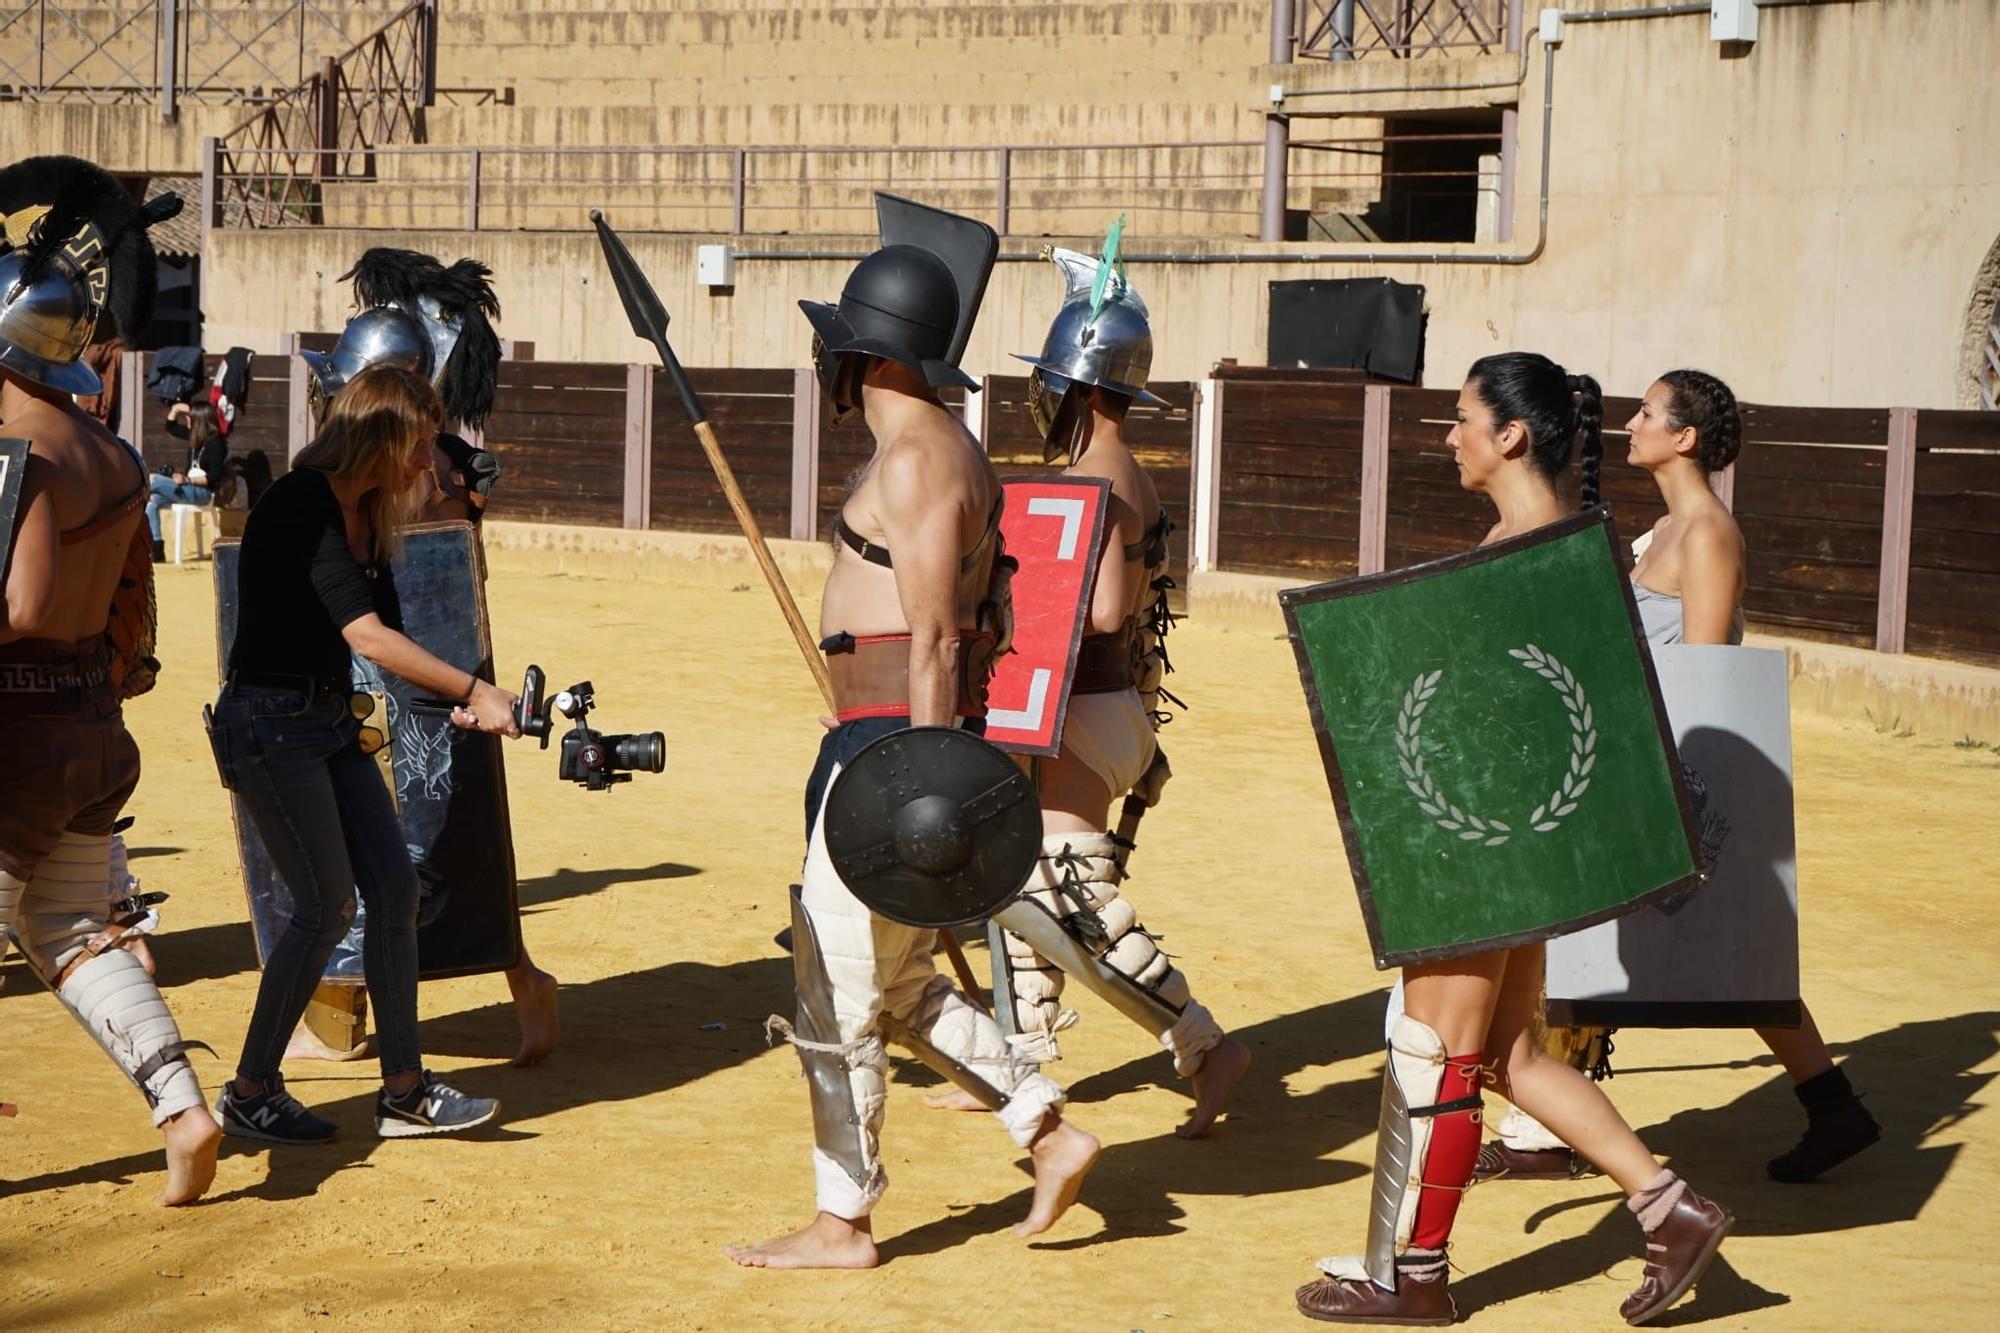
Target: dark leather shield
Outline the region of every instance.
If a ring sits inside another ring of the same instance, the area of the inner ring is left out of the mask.
[[[1042,816],[1032,781],[1005,753],[971,733],[947,727],[918,727],[890,734],[862,749],[840,772],[825,799],[824,834],[828,854],[843,883],[872,910],[899,923],[921,928],[948,928],[979,922],[1001,909],[1019,893],[1039,854]]]

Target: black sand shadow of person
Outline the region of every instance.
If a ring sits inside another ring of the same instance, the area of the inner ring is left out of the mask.
[[[564,868],[547,875],[519,880],[517,887],[518,902],[523,910],[543,907],[569,899],[590,896],[617,885],[638,885],[696,876],[703,873],[701,868],[672,861],[663,861],[646,868],[600,868],[586,869]]]
[[[156,963],[156,976],[171,1005],[173,989],[198,982],[235,976],[259,968],[255,940],[246,914],[245,919],[185,929],[173,928],[170,903],[163,911],[165,928],[148,942]],[[642,868],[565,869],[519,882],[518,896],[525,915],[535,915],[527,909],[597,893],[615,885],[641,885],[701,875],[701,868],[669,861]],[[0,970],[0,1003],[15,996],[45,993],[19,956],[12,953]],[[503,1023],[500,1030],[511,1033],[513,1027]]]
[[[1080,1204],[1104,1220],[1101,1229],[1087,1236],[1034,1242],[1038,1249],[1082,1249],[1116,1240],[1179,1234],[1186,1216],[1176,1196],[1249,1197],[1306,1190],[1363,1177],[1368,1168],[1327,1155],[1371,1134],[1378,1122],[1380,1071],[1299,1095],[1289,1091],[1290,1080],[1305,1070],[1381,1048],[1386,991],[1375,989],[1231,1032],[1251,1050],[1254,1059],[1217,1126],[1201,1140],[1182,1140],[1168,1126],[1156,1137],[1107,1146],[1084,1186]],[[934,1253],[1021,1220],[1032,1201],[1032,1187],[931,1221],[880,1241],[884,1261]],[[1089,1130],[1088,1106],[1153,1084],[1185,1091],[1166,1053],[1158,1051],[1077,1081],[1070,1089],[1070,1115]],[[909,1060],[898,1065],[896,1083],[927,1086],[937,1080]],[[1123,1024],[1126,1020],[1106,1006],[1091,1004],[1086,1021]],[[894,1115],[925,1113],[915,1098],[894,1098]],[[1135,1045],[1150,1044],[1144,1034],[1131,1027]],[[977,1132],[992,1136],[993,1126],[978,1125]]]
[[[474,1137],[529,1137],[533,1131],[516,1128],[562,1111],[667,1092],[755,1058],[767,1049],[761,1025],[766,1014],[790,1007],[790,961],[765,957],[722,966],[687,961],[564,988],[565,1063],[559,1077],[514,1069],[504,1061],[452,1071],[451,1083],[469,1095],[499,1097],[504,1105],[498,1125],[474,1132]],[[225,1137],[222,1155],[268,1154],[268,1174],[254,1185],[213,1199],[248,1197],[275,1200],[311,1196],[336,1172],[365,1167],[379,1143],[371,1121],[380,1072],[372,1059],[350,1066],[294,1065],[287,1085],[312,1111],[340,1125],[340,1137],[326,1145],[287,1147]],[[129,1184],[134,1176],[162,1170],[163,1154],[155,1145],[144,1152],[17,1181],[0,1181],[0,1200],[88,1183]],[[429,1053],[487,1029],[511,1026],[511,1004],[500,1002],[423,1022],[421,1044]],[[205,1088],[213,1094],[235,1053],[227,1052],[221,1065],[197,1056]],[[328,1086],[360,1089],[333,1100],[323,1099]],[[134,1115],[145,1109],[134,1094]],[[719,1020],[726,1030],[703,1030]]]
[[[1765,1175],[1764,1161],[1788,1146],[1800,1127],[1798,1107],[1783,1072],[1722,1108],[1688,1108],[1640,1132],[1648,1147],[1687,1175],[1695,1188],[1729,1206],[1736,1215],[1735,1237],[1819,1234],[1912,1221],[1920,1215],[1956,1162],[1961,1145],[1933,1141],[1982,1108],[1974,1099],[1996,1075],[1978,1070],[2000,1052],[2000,1012],[1989,1011],[1904,1024],[1834,1047],[1884,1129],[1881,1142],[1817,1181],[1802,1185],[1777,1184]],[[1520,1192],[1530,1233],[1553,1216],[1578,1208],[1603,1208],[1605,1217],[1590,1231],[1452,1282],[1461,1314],[1566,1285],[1600,1278],[1615,1265],[1626,1264],[1636,1284],[1640,1235],[1616,1190],[1607,1186],[1586,1198],[1536,1205],[1533,1182],[1483,1185],[1475,1195],[1484,1211],[1497,1199]],[[1703,1280],[1707,1290],[1655,1323],[1674,1324],[1735,1316],[1791,1301],[1789,1294],[1766,1291],[1730,1267]],[[1757,1044],[1753,1033],[1716,1033],[1717,1039]],[[1628,1047],[1644,1042],[1642,1033],[1628,1036]],[[1752,1063],[1776,1066],[1768,1056]]]

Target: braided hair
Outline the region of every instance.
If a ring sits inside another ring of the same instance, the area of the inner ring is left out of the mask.
[[[1544,355],[1510,351],[1478,359],[1467,374],[1477,396],[1499,423],[1520,420],[1528,430],[1531,464],[1552,483],[1566,468],[1580,443],[1579,492],[1583,509],[1599,503],[1603,446],[1603,408],[1601,387],[1591,375],[1571,375]]]
[[[1728,467],[1741,452],[1742,418],[1736,398],[1727,384],[1709,373],[1692,369],[1675,369],[1660,376],[1660,382],[1668,385],[1667,424],[1671,430],[1695,428],[1697,440],[1695,460],[1705,475]]]

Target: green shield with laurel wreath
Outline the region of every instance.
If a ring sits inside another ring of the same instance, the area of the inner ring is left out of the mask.
[[[1460,956],[1537,941],[1617,916],[1697,882],[1698,842],[1659,691],[1629,585],[1619,565],[1609,510],[1599,508],[1508,541],[1398,571],[1283,591],[1281,598],[1377,967]]]

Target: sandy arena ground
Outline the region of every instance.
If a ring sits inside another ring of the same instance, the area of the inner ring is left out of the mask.
[[[1106,1151],[1077,1208],[1038,1245],[1008,1234],[1030,1198],[1023,1157],[986,1118],[925,1110],[928,1071],[898,1060],[884,1148],[894,1185],[877,1216],[885,1264],[868,1274],[782,1274],[735,1269],[720,1247],[789,1229],[811,1216],[810,1114],[794,1056],[764,1045],[763,1017],[790,1010],[790,963],[772,946],[801,853],[800,790],[819,734],[809,680],[763,588],[729,592],[506,572],[490,586],[499,660],[510,677],[532,658],[557,681],[594,678],[606,729],[664,728],[669,771],[604,796],[557,783],[555,753],[508,752],[526,934],[536,960],[563,979],[564,1046],[546,1068],[513,1070],[514,1020],[499,976],[425,985],[424,1049],[465,1090],[505,1100],[501,1129],[476,1140],[381,1144],[372,1135],[373,1066],[292,1065],[291,1088],[343,1128],[334,1146],[273,1151],[227,1139],[212,1201],[180,1212],[156,1208],[163,1156],[137,1097],[15,960],[0,991],[0,1088],[24,1110],[0,1125],[0,1326],[331,1326],[812,1327],[1034,1326],[1129,1330],[1300,1326],[1290,1296],[1320,1255],[1359,1248],[1375,1124],[1384,979],[1372,969],[1288,648],[1276,638],[1188,626],[1175,643],[1179,687],[1197,706],[1170,729],[1176,780],[1142,839],[1132,891],[1205,1002],[1253,1048],[1256,1063],[1214,1137],[1186,1144],[1171,1133],[1189,1104],[1163,1053],[1087,994],[1057,1073]],[[1620,1039],[1613,1096],[1655,1149],[1738,1212],[1738,1228],[1701,1289],[1666,1322],[1773,1328],[1971,1326],[1992,1306],[2000,1125],[1984,1108],[2000,1023],[1993,889],[2000,880],[2000,754],[1879,732],[1865,719],[1795,721],[1808,999],[1887,1132],[1879,1148],[1815,1186],[1769,1184],[1761,1163],[1794,1139],[1802,1119],[1781,1075],[1750,1034],[1631,1033]],[[160,973],[185,1031],[235,1058],[258,981],[227,810],[196,721],[214,670],[208,566],[162,570],[164,684],[130,713],[147,758],[132,846],[147,888],[171,891]],[[1603,1182],[1491,1185],[1468,1198],[1454,1244],[1459,1309],[1484,1328],[1608,1327],[1639,1272],[1639,1233]],[[229,1065],[196,1057],[211,1091]]]

